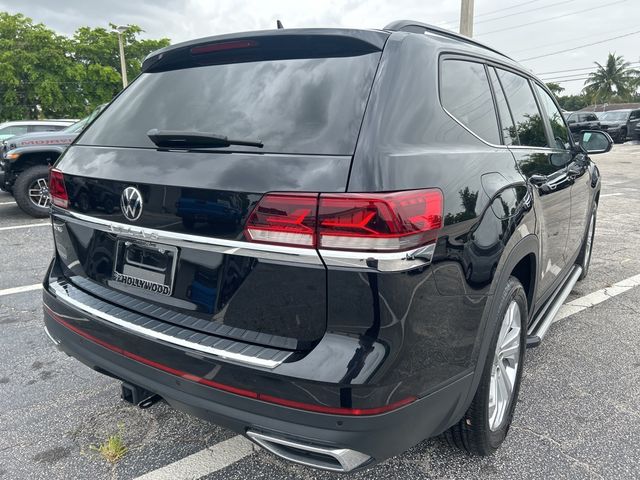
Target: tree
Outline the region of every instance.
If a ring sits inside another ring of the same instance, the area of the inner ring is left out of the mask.
[[[121,83],[117,33],[107,29],[82,27],[70,38],[56,34],[41,23],[37,24],[21,14],[12,15],[0,11],[0,121],[20,119],[79,117],[85,116],[99,104],[109,101],[120,91]],[[123,35],[128,77],[132,78],[139,74],[144,57],[156,49],[169,45],[169,40],[165,38],[158,40],[139,39],[141,28],[131,24]]]
[[[558,96],[566,89],[559,84],[560,83],[550,82],[549,82],[545,84],[549,89],[555,96]]]
[[[614,97],[621,101],[630,99],[636,93],[639,71],[630,68],[630,62],[626,62],[622,56],[617,56],[613,53],[609,53],[607,60],[604,66],[597,62],[593,62],[597,65],[597,70],[589,75],[584,87],[585,94],[590,97],[591,101],[603,103],[609,101]]]
[[[590,104],[589,98],[585,95],[567,95],[558,97],[558,101],[560,105],[564,110],[569,111],[574,111],[582,109]]]

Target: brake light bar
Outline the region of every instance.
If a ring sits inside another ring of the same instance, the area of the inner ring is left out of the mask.
[[[190,54],[195,55],[206,54],[220,51],[224,51],[238,49],[249,48],[253,47],[258,46],[258,42],[251,40],[238,40],[240,41],[221,42],[203,45],[194,47],[190,49]]]
[[[246,238],[251,241],[309,248],[367,251],[403,251],[433,242],[442,226],[443,206],[443,196],[439,189],[420,190],[386,193],[305,194],[279,193],[266,194],[257,205],[249,217],[245,230]]]
[[[49,193],[51,198],[51,202],[55,205],[62,208],[68,208],[69,204],[69,199],[64,181],[63,173],[57,169],[50,169],[49,186]]]

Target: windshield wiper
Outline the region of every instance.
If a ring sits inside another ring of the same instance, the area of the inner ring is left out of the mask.
[[[210,133],[194,131],[174,131],[166,130],[152,129],[147,132],[147,135],[153,143],[162,148],[179,149],[218,148],[228,147],[232,145],[237,145],[261,148],[265,145],[261,142],[230,139],[228,137]]]

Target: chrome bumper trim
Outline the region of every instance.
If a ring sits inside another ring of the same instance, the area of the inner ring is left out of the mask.
[[[136,324],[100,310],[84,303],[72,297],[67,291],[64,285],[58,282],[50,282],[50,290],[58,300],[89,315],[145,337],[175,345],[206,354],[212,355],[221,359],[240,364],[271,369],[275,368],[287,359],[293,352],[279,351],[233,341],[219,337],[209,336],[226,345],[224,349],[188,340],[195,335],[206,336],[197,332],[186,329],[138,315],[136,317],[144,320],[144,325],[151,324],[151,325],[162,324],[173,330],[178,329],[178,335],[183,331],[192,334],[182,338]],[[116,306],[97,300],[110,306],[112,311],[124,310]],[[256,355],[247,355],[242,353],[246,351],[253,351]],[[259,358],[263,353],[267,353],[266,358]],[[244,347],[239,350],[238,346]]]

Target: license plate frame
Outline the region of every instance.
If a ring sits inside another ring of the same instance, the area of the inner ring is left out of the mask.
[[[112,274],[112,281],[118,284],[165,296],[171,296],[173,291],[179,252],[177,247],[144,240],[133,239],[125,237],[117,237]]]

